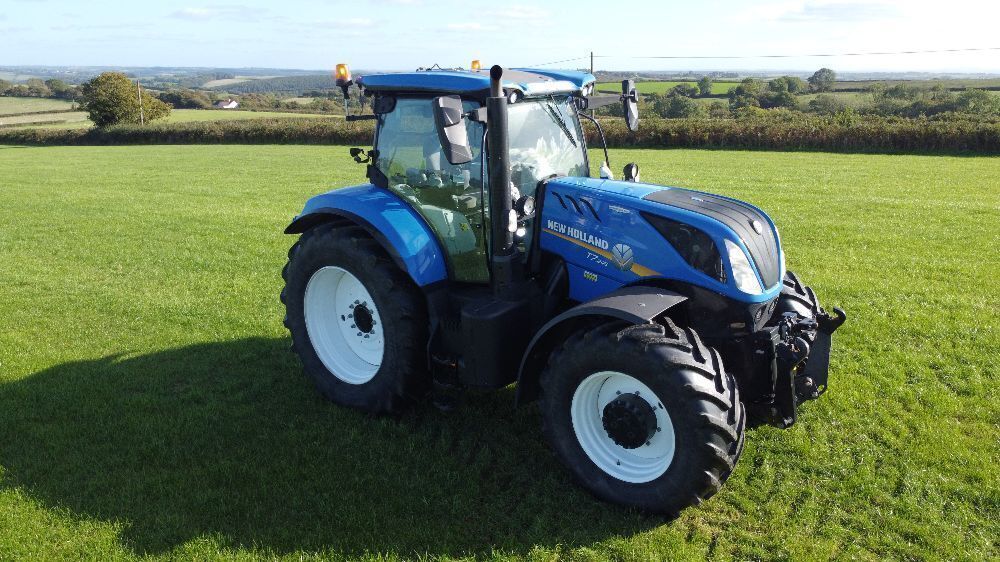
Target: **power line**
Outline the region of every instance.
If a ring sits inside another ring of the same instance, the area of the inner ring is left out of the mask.
[[[561,60],[548,62],[529,65],[527,65],[528,68],[532,68],[542,66],[544,66],[566,62],[572,62],[587,59],[589,57],[579,57],[575,58],[565,59]],[[611,55],[606,56],[611,58]]]
[[[981,47],[973,48],[937,49],[890,51],[861,52],[797,54],[743,55],[604,55],[591,53],[590,58],[613,59],[679,60],[725,60],[758,59],[818,58],[847,57],[931,54],[1000,51],[1000,47]],[[528,68],[585,60],[589,57],[584,56],[528,65]]]
[[[883,52],[855,52],[837,53],[764,55],[697,55],[693,56],[671,55],[656,56],[650,55],[638,56],[616,55],[594,55],[595,58],[640,59],[744,59],[767,58],[775,59],[790,58],[867,56],[901,55],[947,53],[1000,51],[1000,47],[984,47],[979,48],[938,49],[928,50],[887,51]]]

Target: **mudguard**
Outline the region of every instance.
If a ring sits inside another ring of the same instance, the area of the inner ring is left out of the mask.
[[[401,269],[405,271],[420,288],[447,279],[447,268],[444,253],[433,231],[420,215],[408,204],[392,192],[369,184],[364,184],[335,190],[315,196],[308,200],[303,210],[285,230],[285,234],[299,234],[318,224],[334,220],[347,220],[365,229],[381,244]]]
[[[688,299],[681,294],[652,286],[629,286],[616,290],[598,298],[580,304],[553,318],[538,331],[529,344],[523,356],[518,375],[516,405],[528,403],[536,399],[539,393],[539,378],[548,356],[552,350],[583,322],[598,320],[619,320],[632,324],[648,323],[667,310]]]

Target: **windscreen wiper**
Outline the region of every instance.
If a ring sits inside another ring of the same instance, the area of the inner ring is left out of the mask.
[[[577,147],[577,142],[573,136],[568,126],[551,102],[546,102],[545,107],[544,105],[546,111],[549,115],[559,126],[574,147]]]

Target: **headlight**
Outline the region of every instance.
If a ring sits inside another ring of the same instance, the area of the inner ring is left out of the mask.
[[[761,294],[763,290],[759,281],[750,264],[749,258],[743,250],[730,240],[726,239],[725,242],[735,282],[738,288],[742,291],[749,294]]]

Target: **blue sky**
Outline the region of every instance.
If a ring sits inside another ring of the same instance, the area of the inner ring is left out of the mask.
[[[659,60],[626,58],[638,55],[699,56],[828,53],[1000,47],[1000,3],[992,0],[762,0],[718,0],[638,2],[579,1],[466,3],[453,0],[367,0],[199,1],[3,0],[0,4],[0,65],[200,66],[329,69],[339,61],[367,69],[406,69],[438,63],[444,66],[467,66],[472,58],[513,67],[587,56],[590,51],[609,57],[596,60],[597,69],[804,69],[828,66],[838,70],[1000,71],[1000,51],[898,56],[721,60]],[[580,59],[552,67],[586,66]]]

